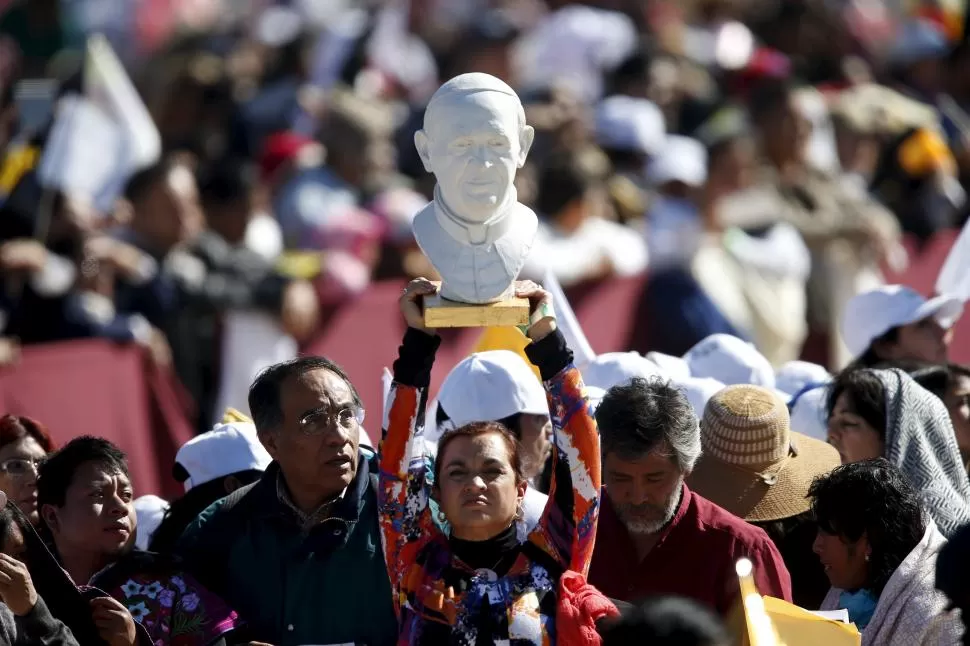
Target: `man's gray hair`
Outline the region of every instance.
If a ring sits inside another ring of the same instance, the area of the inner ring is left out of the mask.
[[[596,418],[601,437],[602,456],[612,453],[625,460],[636,460],[657,449],[669,456],[684,474],[692,471],[701,454],[699,421],[685,394],[670,382],[655,377],[650,379],[637,378],[609,389],[596,410]]]

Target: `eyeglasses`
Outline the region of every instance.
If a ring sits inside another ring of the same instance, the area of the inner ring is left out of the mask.
[[[29,474],[34,475],[38,473],[39,466],[43,459],[27,458],[12,458],[7,460],[0,462],[0,472],[4,473],[12,477],[23,477]]]
[[[357,425],[362,424],[364,419],[364,409],[356,406],[347,406],[333,412],[325,408],[318,408],[304,415],[299,421],[300,432],[306,435],[321,435],[334,426],[339,426],[345,429],[350,429]]]

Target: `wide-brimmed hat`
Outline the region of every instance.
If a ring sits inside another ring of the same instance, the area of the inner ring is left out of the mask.
[[[841,462],[837,450],[825,443],[791,431],[789,413],[783,401],[773,391],[755,386],[741,384],[727,387],[713,396],[708,403],[700,425],[703,453],[688,481],[694,491],[730,512],[748,521],[770,521],[796,516],[809,510],[808,489],[814,478],[829,472]]]

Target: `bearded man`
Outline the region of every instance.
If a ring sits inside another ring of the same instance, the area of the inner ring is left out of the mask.
[[[651,595],[676,595],[695,599],[725,616],[734,607],[739,590],[735,564],[741,558],[750,559],[759,593],[791,601],[791,581],[783,559],[766,533],[689,490],[684,483],[701,454],[699,421],[684,393],[663,380],[636,378],[609,390],[595,411],[601,437],[604,491],[595,549],[588,581],[611,598],[632,602]]]

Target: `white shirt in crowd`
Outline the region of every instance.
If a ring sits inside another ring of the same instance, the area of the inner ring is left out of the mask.
[[[564,287],[577,283],[592,275],[608,261],[616,276],[630,276],[640,274],[647,268],[648,260],[647,248],[641,234],[631,228],[616,222],[597,217],[588,218],[574,233],[566,235],[546,223],[540,223],[533,248],[522,272],[522,277],[540,280],[548,268]]]

